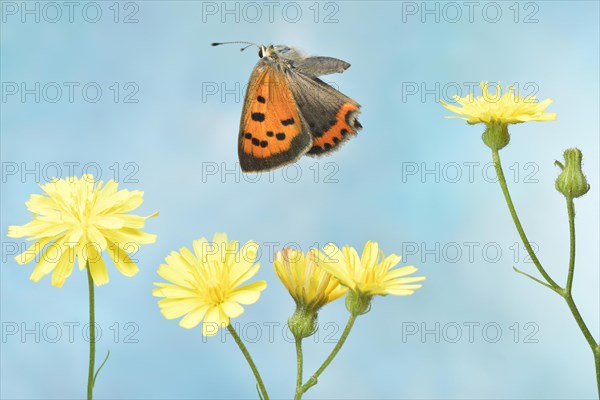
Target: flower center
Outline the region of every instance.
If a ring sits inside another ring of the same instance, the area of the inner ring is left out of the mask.
[[[210,300],[213,304],[219,304],[223,303],[225,298],[225,294],[222,285],[216,279],[212,279],[207,282],[207,290],[208,296]]]

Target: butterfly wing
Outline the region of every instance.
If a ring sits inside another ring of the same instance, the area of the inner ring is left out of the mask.
[[[354,100],[345,95],[315,76],[310,76],[293,69],[287,72],[291,75],[289,80],[290,88],[302,116],[312,136],[312,145],[307,154],[312,155],[320,155],[336,149],[349,138],[358,132],[363,127],[357,119],[361,106]]]
[[[310,133],[306,130],[297,106],[290,89],[286,75],[278,65],[269,60],[261,59],[257,64],[250,78],[245,98],[240,125],[238,152],[241,167],[244,172],[254,172],[270,170],[283,165],[295,162],[311,148],[312,140]]]
[[[295,70],[309,76],[319,76],[336,73],[341,73],[350,67],[350,64],[342,60],[330,57],[318,56],[306,58],[296,63]]]
[[[313,76],[318,76],[336,73],[341,73],[350,67],[350,64],[342,60],[331,57],[317,56],[309,56],[295,48],[284,45],[276,45],[275,48],[279,56],[288,61],[295,70],[301,72],[306,75]]]

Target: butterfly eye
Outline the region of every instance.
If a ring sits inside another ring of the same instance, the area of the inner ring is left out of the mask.
[[[260,48],[258,53],[259,57],[259,58],[263,58],[263,52],[262,48]]]

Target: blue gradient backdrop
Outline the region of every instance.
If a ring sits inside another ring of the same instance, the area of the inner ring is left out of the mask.
[[[471,18],[464,3],[378,2],[276,3],[271,21],[267,4],[178,1],[97,2],[101,19],[93,24],[83,18],[94,19],[96,7],[77,2],[71,23],[67,8],[60,1],[61,19],[47,3],[2,1],[1,42],[2,221],[1,316],[1,398],[42,399],[83,398],[87,376],[87,344],[81,333],[87,318],[87,276],[76,270],[61,290],[51,287],[49,277],[34,285],[28,278],[34,265],[18,266],[10,253],[16,240],[6,238],[7,226],[29,221],[24,202],[49,175],[67,176],[69,162],[90,166],[88,171],[110,180],[118,170],[122,187],[146,191],[140,215],[160,210],[160,217],[148,221],[146,230],[158,235],[157,244],[144,246],[137,255],[141,272],[133,279],[122,277],[110,263],[110,284],[97,289],[97,320],[103,332],[97,349],[100,360],[109,348],[112,356],[98,378],[95,393],[98,399],[244,399],[257,397],[251,374],[230,335],[203,340],[199,329],[185,330],[162,317],[151,293],[157,267],[169,252],[220,230],[241,241],[296,243],[304,249],[330,241],[359,247],[372,238],[387,252],[405,253],[405,263],[417,265],[428,280],[412,298],[376,298],[370,313],[360,318],[342,352],[306,397],[372,399],[591,399],[596,395],[592,354],[562,299],[512,271],[512,265],[534,272],[521,246],[491,169],[489,150],[480,142],[482,127],[443,118],[449,113],[436,102],[483,79],[518,85],[521,91],[555,99],[549,110],[560,115],[555,122],[512,126],[512,142],[502,153],[514,197],[525,227],[552,276],[562,283],[566,277],[568,230],[564,200],[553,188],[557,170],[553,163],[568,146],[584,150],[584,169],[593,188],[577,202],[578,259],[574,295],[592,332],[599,338],[599,178],[599,9],[597,1],[477,2]],[[233,94],[209,94],[207,88],[244,86],[257,59],[254,48],[240,54],[237,46],[211,48],[210,41],[242,40],[293,45],[313,54],[336,56],[353,64],[344,74],[326,78],[363,104],[362,133],[328,158],[300,160],[299,165],[250,182],[238,173],[221,174],[224,168],[237,171],[237,136],[241,101]],[[268,250],[263,251],[258,278],[268,280],[269,288],[237,321],[274,398],[290,398],[296,357],[279,324],[270,341],[268,323],[284,324],[294,305],[274,275]],[[347,315],[341,301],[322,311],[320,337],[306,345],[306,373],[312,373],[330,350]],[[95,104],[83,98],[81,88],[94,81],[103,91]],[[40,81],[40,97],[10,93],[23,82],[30,88]],[[71,103],[64,82],[78,82]],[[56,94],[52,81],[63,88],[62,98],[51,104]],[[40,23],[22,9],[40,9]],[[123,102],[137,86],[136,103]],[[202,171],[218,166],[218,174],[203,177]],[[21,337],[22,328],[39,332],[39,344],[33,332]],[[116,102],[111,87],[116,81],[120,89]],[[77,324],[70,341],[67,323]],[[420,333],[407,336],[407,329],[418,327]],[[122,23],[129,14],[138,22]]]

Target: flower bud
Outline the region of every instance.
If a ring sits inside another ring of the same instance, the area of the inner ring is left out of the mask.
[[[317,313],[312,311],[305,308],[296,308],[295,312],[288,320],[288,326],[294,337],[300,339],[308,337],[312,335],[316,332],[317,328]]]
[[[557,178],[555,184],[556,189],[568,198],[576,198],[586,194],[589,190],[590,186],[587,182],[586,178],[581,169],[582,158],[582,154],[580,150],[576,148],[573,148],[565,150],[564,155],[565,162],[564,166],[557,161],[556,164],[561,167],[562,171]]]
[[[510,141],[510,136],[508,133],[508,124],[500,122],[496,122],[492,121],[485,124],[485,131],[481,137],[483,141],[490,149],[495,150],[499,150],[506,146]]]
[[[370,311],[371,305],[370,307],[371,300],[373,296],[354,291],[349,291],[346,297],[346,307],[351,314],[356,316],[364,314]]]

